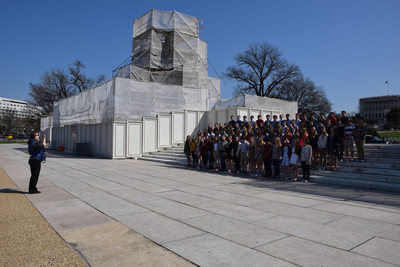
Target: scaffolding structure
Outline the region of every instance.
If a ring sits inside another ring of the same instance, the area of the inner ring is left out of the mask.
[[[133,33],[132,64],[130,68],[131,76],[135,78],[140,75],[147,78],[151,81],[179,85],[187,87],[200,88],[207,88],[208,84],[207,55],[207,43],[199,39],[199,35],[198,18],[187,15],[174,11],[162,11],[153,9],[141,17],[135,20],[133,24]]]
[[[117,70],[115,76],[103,84],[99,85],[73,96],[54,103],[54,125],[58,127],[71,124],[94,124],[115,121],[123,121],[148,117],[154,117],[161,113],[169,113],[173,111],[192,110],[206,111],[212,109],[220,99],[220,79],[208,77],[207,62],[207,43],[199,39],[199,30],[197,18],[174,11],[162,11],[153,9],[133,22],[133,44],[131,62]]]

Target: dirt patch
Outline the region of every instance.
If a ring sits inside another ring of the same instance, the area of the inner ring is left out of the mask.
[[[68,246],[66,243],[48,223],[28,199],[19,189],[1,167],[0,169],[0,230],[0,260],[1,266],[88,266],[75,250]]]

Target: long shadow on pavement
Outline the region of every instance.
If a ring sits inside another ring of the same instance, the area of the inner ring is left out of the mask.
[[[281,180],[270,178],[263,178],[253,177],[246,175],[238,174],[218,173],[213,171],[199,170],[192,168],[187,168],[181,165],[156,164],[162,168],[170,168],[184,170],[191,172],[200,172],[214,174],[219,174],[221,178],[228,176],[233,176],[239,178],[243,178],[243,182],[236,182],[232,184],[243,185],[260,189],[264,188],[279,191],[283,191],[301,193],[312,195],[316,195],[335,198],[347,201],[355,201],[381,205],[394,206],[392,207],[400,208],[400,193],[396,192],[373,190],[358,188],[347,187],[335,185],[311,183],[306,184],[299,182],[285,182]],[[96,159],[95,157],[79,155],[61,152],[54,150],[47,150],[48,156],[52,158],[73,158],[77,159],[86,158]],[[22,152],[27,153],[27,148],[13,148]]]
[[[60,152],[56,150],[51,149],[47,149],[46,152],[47,155],[52,157],[53,158],[78,158],[76,159],[83,158],[96,158],[92,156],[87,156],[75,154],[68,153],[64,152]],[[28,154],[28,150],[27,147],[25,148],[12,148],[14,149],[25,153]]]
[[[367,203],[392,206],[395,207],[400,208],[400,193],[394,192],[347,187],[335,185],[311,183],[294,182],[284,181],[272,178],[264,178],[252,177],[248,175],[236,174],[229,174],[224,173],[220,174],[221,178],[228,176],[233,176],[239,178],[243,178],[243,182],[236,182],[231,184],[243,185],[260,189],[264,188],[279,191],[285,191],[336,198],[346,201],[350,201],[350,200]],[[218,172],[193,169],[177,165],[159,165],[160,167],[178,169],[183,169],[189,172],[201,172],[213,174],[218,174]]]

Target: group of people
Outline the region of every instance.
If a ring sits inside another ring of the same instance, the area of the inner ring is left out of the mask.
[[[364,162],[364,148],[365,138],[367,127],[360,116],[355,124],[343,110],[340,117],[336,117],[332,111],[327,118],[322,112],[318,117],[315,113],[309,116],[296,114],[295,118],[291,119],[289,113],[285,117],[274,115],[271,120],[270,115],[266,115],[265,122],[260,114],[255,121],[252,115],[248,121],[246,115],[242,118],[238,115],[236,119],[233,115],[228,123],[219,123],[211,124],[205,129],[194,136],[188,135],[185,142],[184,151],[187,158],[187,166],[202,169],[208,169],[216,171],[242,173],[257,176],[272,177],[296,181],[298,180],[309,181],[311,169],[336,171],[337,166],[339,161],[354,161],[354,144],[356,145],[359,161]],[[299,168],[302,168],[302,179],[299,179]],[[283,175],[281,175],[281,167],[283,167]]]

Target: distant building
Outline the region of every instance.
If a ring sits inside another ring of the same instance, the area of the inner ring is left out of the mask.
[[[12,112],[15,112],[15,118],[21,119],[37,114],[37,110],[32,106],[30,105],[25,101],[18,100],[0,97],[0,117],[2,117]]]
[[[380,124],[381,125],[386,123],[386,116],[389,111],[393,108],[400,108],[400,95],[389,95],[385,96],[369,97],[359,99],[359,110],[360,116],[365,118],[366,120],[376,124]]]

